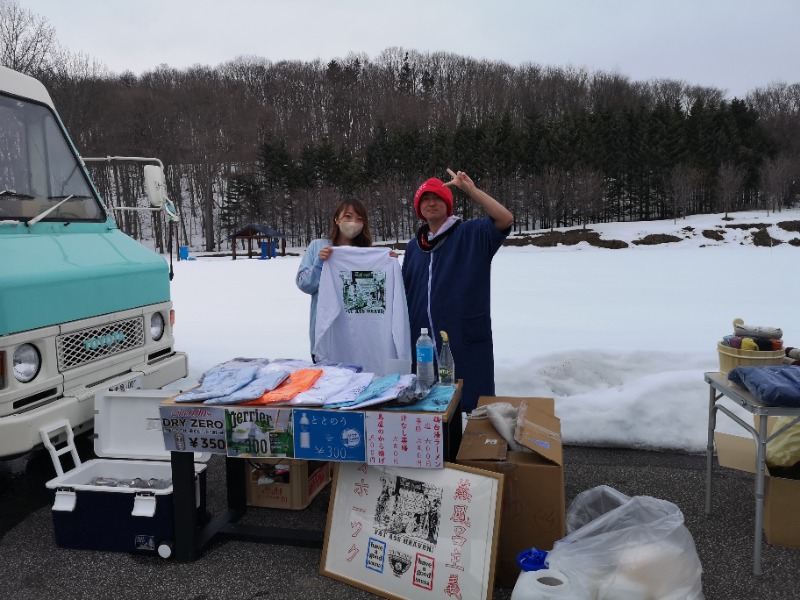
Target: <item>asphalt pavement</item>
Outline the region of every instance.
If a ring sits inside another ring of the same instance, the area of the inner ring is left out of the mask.
[[[194,600],[297,599],[311,600],[375,598],[372,594],[320,574],[321,550],[226,539],[213,540],[198,560],[187,564],[152,556],[61,548],[54,543],[49,497],[43,484],[55,474],[46,453],[35,453],[10,463],[0,463],[0,596],[11,600],[78,599],[140,600],[144,598]],[[703,591],[708,600],[780,600],[797,597],[800,589],[800,550],[763,545],[763,575],[753,576],[754,476],[715,466],[712,516],[704,513],[705,455],[569,446],[564,449],[567,502],[583,491],[604,483],[628,495],[647,495],[671,501],[682,510],[703,567]],[[245,521],[266,525],[324,530],[330,485],[306,509],[299,511],[255,508],[248,510]],[[208,465],[208,507],[212,515],[224,510],[226,499],[223,458],[214,455]],[[493,597],[502,600],[510,598],[512,589],[495,588]]]

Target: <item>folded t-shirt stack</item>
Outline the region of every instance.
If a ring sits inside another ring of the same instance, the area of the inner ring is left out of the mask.
[[[781,328],[747,325],[742,319],[738,318],[733,320],[733,335],[724,336],[722,340],[722,344],[736,349],[755,351],[775,351],[783,349],[782,337],[783,333]]]
[[[290,406],[316,406],[346,410],[391,403],[405,407],[414,405],[413,410],[438,412],[451,401],[456,386],[435,386],[430,390],[416,387],[416,376],[409,374],[397,374],[378,377],[373,373],[362,372],[362,366],[336,362],[314,363],[295,359],[237,358],[217,365],[204,373],[197,387],[173,397],[175,402],[201,402],[205,404],[222,404]]]
[[[754,337],[746,337],[729,335],[723,337],[722,341],[723,345],[737,349],[759,351],[768,351],[783,350],[783,340]]]

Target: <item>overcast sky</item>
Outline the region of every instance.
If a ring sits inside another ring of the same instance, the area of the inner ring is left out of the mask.
[[[59,42],[71,51],[86,53],[117,73],[128,70],[138,74],[164,64],[181,69],[197,64],[216,66],[242,55],[254,55],[273,60],[329,60],[357,52],[375,59],[385,48],[396,47],[423,52],[442,51],[517,65],[526,63],[622,73],[635,81],[668,78],[721,89],[731,98],[778,81],[800,83],[800,49],[797,32],[800,25],[800,0],[258,0],[19,0],[21,5],[46,18],[56,29]]]

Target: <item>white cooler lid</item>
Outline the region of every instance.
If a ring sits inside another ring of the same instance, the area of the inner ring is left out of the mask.
[[[95,396],[95,417],[94,428],[96,436],[94,446],[95,453],[102,457],[168,461],[171,453],[165,449],[159,408],[160,404],[176,393],[163,390],[132,389],[125,391],[110,391],[98,392]],[[194,453],[194,461],[204,461],[210,456],[202,453]]]

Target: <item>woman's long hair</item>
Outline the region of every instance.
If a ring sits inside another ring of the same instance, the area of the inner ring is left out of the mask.
[[[340,245],[340,231],[336,221],[340,214],[348,207],[349,207],[359,216],[363,219],[363,228],[360,234],[351,240],[353,246],[362,247],[368,247],[372,246],[372,239],[369,227],[369,220],[366,208],[360,200],[356,199],[349,199],[341,202],[334,211],[332,216],[331,225],[328,237],[332,242],[334,246]]]

